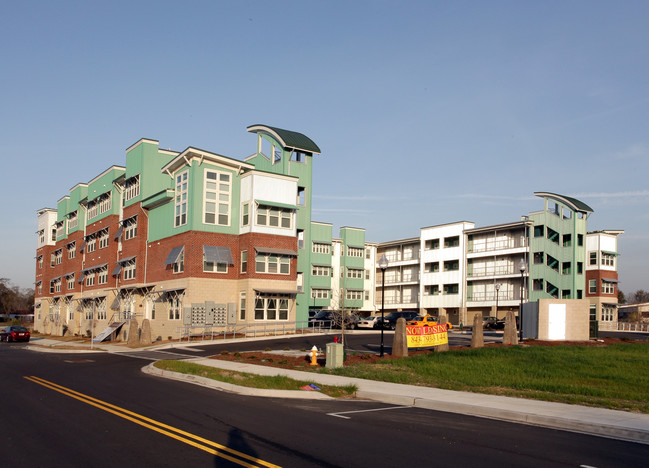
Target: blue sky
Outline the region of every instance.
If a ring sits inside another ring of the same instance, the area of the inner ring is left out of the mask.
[[[77,183],[89,181],[110,166],[125,164],[125,149],[140,138],[158,139],[161,147],[180,151],[191,145],[241,160],[254,152],[256,138],[245,130],[248,125],[261,123],[301,132],[312,138],[323,151],[314,164],[313,219],[341,226],[364,227],[368,241],[380,241],[418,236],[420,227],[466,220],[481,226],[513,221],[542,207],[535,190],[575,196],[593,208],[588,230],[625,229],[619,244],[620,287],[626,292],[649,288],[649,55],[649,1],[446,1],[335,1],[39,2],[29,1],[0,3],[0,51],[2,100],[0,122],[4,172],[0,258],[0,275],[21,287],[33,287],[37,209],[51,207]]]

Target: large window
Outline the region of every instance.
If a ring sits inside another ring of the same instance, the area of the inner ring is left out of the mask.
[[[94,234],[87,238],[86,245],[86,252],[89,253],[94,252],[96,249],[96,238]]]
[[[313,242],[312,247],[312,253],[330,254],[331,252],[331,245],[329,244],[323,243]]]
[[[362,300],[363,298],[363,291],[361,290],[347,290],[345,295],[345,299],[348,300]]]
[[[425,264],[425,272],[432,273],[439,272],[439,262],[430,262]]]
[[[347,278],[358,279],[362,279],[364,270],[360,269],[348,268],[347,271]]]
[[[124,236],[125,240],[128,240],[137,237],[137,216],[133,217],[129,218],[124,221]]]
[[[326,289],[312,288],[311,291],[311,297],[315,299],[328,299],[330,290]]]
[[[438,239],[430,239],[425,241],[425,250],[428,250],[439,249],[440,244],[440,240]]]
[[[69,232],[74,229],[78,226],[78,215],[77,210],[73,212],[68,214],[67,219],[68,217],[68,232]]]
[[[255,300],[255,306],[254,319],[260,321],[277,321],[275,320],[287,321],[289,316],[289,295],[279,294],[265,294],[261,293]]]
[[[58,249],[60,250],[55,251],[54,255],[55,257],[55,264],[57,264],[57,265],[62,263],[63,253],[62,254],[62,249]]]
[[[99,249],[102,249],[108,247],[109,243],[109,235],[108,228],[106,228],[98,233],[99,247]]]
[[[450,261],[445,261],[444,264],[444,271],[455,271],[459,270],[459,260],[452,260]]]
[[[180,295],[169,295],[167,299],[167,306],[169,314],[169,320],[180,320],[181,317],[182,303]]]
[[[123,279],[126,280],[130,280],[135,279],[136,271],[136,261],[137,260],[133,259],[129,261],[124,263],[123,268],[124,272],[123,275]]]
[[[312,276],[330,276],[331,274],[331,267],[327,266],[319,265],[313,265],[312,268]]]
[[[257,225],[263,226],[278,227],[289,229],[292,229],[292,216],[293,210],[283,208],[259,206],[257,209]]]
[[[228,273],[228,264],[219,262],[203,261],[203,272],[222,273]]]
[[[256,273],[281,274],[287,275],[290,274],[290,262],[291,258],[287,256],[270,254],[257,254],[255,258],[255,269]]]
[[[174,226],[177,227],[187,224],[188,194],[188,170],[176,175],[175,180],[175,215]]]
[[[364,248],[361,248],[348,246],[347,249],[347,256],[352,257],[362,258],[364,254]]]
[[[459,240],[459,236],[452,236],[454,237],[449,237],[444,239],[444,246],[445,248],[458,247],[460,242]]]
[[[67,289],[70,290],[74,289],[75,287],[75,274],[73,273],[68,276],[67,277]]]
[[[214,224],[224,226],[230,226],[231,180],[231,174],[205,169],[204,192],[204,224]]]
[[[601,285],[602,289],[602,294],[614,294],[615,290],[614,283],[608,282],[604,280],[603,280]]]
[[[140,179],[138,174],[126,180],[125,183],[124,200],[127,201],[132,199],[136,197],[140,194]]]
[[[97,279],[98,284],[105,284],[107,283],[108,275],[108,267],[106,266],[97,271],[97,275],[98,281]]]
[[[589,280],[589,294],[596,294],[597,292],[597,281],[595,280]]]
[[[459,292],[459,288],[458,284],[446,284],[443,286],[444,290],[444,294],[448,295],[452,295],[460,293]]]
[[[72,259],[75,258],[76,254],[76,242],[72,242],[68,244],[67,245],[68,259]]]
[[[601,254],[601,264],[605,266],[609,266],[613,267],[615,264],[615,255],[609,253],[603,252]]]

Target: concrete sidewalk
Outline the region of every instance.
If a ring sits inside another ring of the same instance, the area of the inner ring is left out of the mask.
[[[228,370],[266,375],[283,375],[294,379],[318,384],[339,386],[354,385],[358,388],[357,397],[389,404],[410,406],[527,424],[649,444],[649,415],[574,405],[483,394],[445,390],[434,388],[390,383],[293,370],[216,359],[196,358],[188,360],[199,364]],[[143,372],[153,375],[180,380],[229,392],[253,396],[288,398],[308,398],[325,399],[330,398],[317,392],[265,390],[237,386],[200,377],[159,370],[151,364],[142,368]],[[175,344],[136,349],[114,344],[93,344],[94,352],[131,353],[174,348],[178,349],[203,343]],[[85,349],[63,349],[59,347],[76,348],[81,346],[49,339],[42,339],[31,342],[30,349],[49,352],[93,352]],[[82,348],[88,348],[87,342]]]

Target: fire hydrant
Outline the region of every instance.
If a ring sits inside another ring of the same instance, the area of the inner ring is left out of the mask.
[[[311,361],[310,365],[314,366],[317,365],[318,365],[317,360],[317,353],[318,351],[316,346],[314,345],[311,350]]]

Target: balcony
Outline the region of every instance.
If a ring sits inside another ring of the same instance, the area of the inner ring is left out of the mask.
[[[512,275],[521,273],[512,265],[500,266],[496,267],[483,265],[484,266],[473,266],[472,271],[467,272],[467,277],[478,277],[501,276]]]
[[[492,291],[493,292],[474,292],[467,295],[467,302],[496,302],[496,293]],[[520,301],[520,291],[512,291],[514,292],[506,293],[502,292],[498,294],[498,301],[501,303],[507,301]]]
[[[386,276],[385,281],[386,285],[391,285],[401,283],[417,283],[419,280],[419,274],[418,273],[414,274],[405,274],[401,277],[395,276]]]
[[[527,244],[524,237],[522,238],[514,238],[501,240],[487,239],[487,241],[478,243],[474,240],[474,244],[468,248],[468,253],[475,253],[495,251],[519,248],[523,248],[527,246]]]

